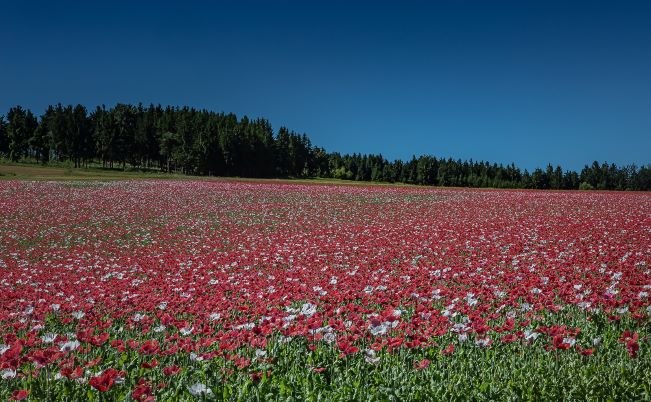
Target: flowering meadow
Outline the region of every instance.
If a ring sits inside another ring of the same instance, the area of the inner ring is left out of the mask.
[[[0,400],[377,400],[542,399],[651,400],[651,193],[505,191],[386,186],[317,185],[276,182],[190,181],[40,182],[0,181]]]

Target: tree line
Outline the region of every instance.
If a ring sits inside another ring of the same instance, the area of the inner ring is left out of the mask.
[[[65,105],[49,105],[39,118],[31,110],[18,106],[12,107],[5,116],[0,116],[0,156],[16,161],[25,160],[43,163],[68,161],[76,167],[100,165],[107,168],[151,169],[195,175],[254,177],[318,177],[363,181],[396,182],[440,186],[557,189],[651,190],[651,165],[636,167],[594,162],[577,172],[550,165],[544,169],[522,170],[513,164],[505,165],[480,161],[464,161],[424,155],[405,161],[399,160],[389,161],[381,155],[365,154],[339,154],[313,145],[306,134],[299,134],[282,126],[276,133],[267,119],[253,119],[187,107],[118,104],[111,108],[99,106],[89,111],[82,105]]]

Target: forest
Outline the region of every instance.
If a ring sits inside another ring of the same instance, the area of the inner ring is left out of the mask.
[[[173,172],[194,175],[264,178],[325,178],[440,186],[551,189],[651,190],[651,164],[622,166],[594,161],[578,172],[551,165],[531,171],[521,169],[513,164],[507,165],[480,161],[438,158],[431,155],[414,156],[409,160],[389,160],[381,155],[331,152],[312,144],[308,136],[281,126],[276,132],[268,120],[261,118],[254,119],[188,107],[118,104],[113,107],[99,106],[91,110],[82,105],[58,105],[50,105],[39,118],[30,110],[21,106],[12,107],[0,120],[0,157],[13,161],[43,163],[67,162],[76,167],[100,166],[105,168]]]

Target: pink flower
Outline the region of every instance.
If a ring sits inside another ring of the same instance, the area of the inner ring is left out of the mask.
[[[101,392],[105,392],[112,388],[115,383],[117,379],[123,375],[123,373],[113,368],[108,369],[103,371],[100,375],[90,378],[89,383],[91,386]]]
[[[450,343],[446,348],[442,350],[442,354],[445,355],[450,355],[454,353],[455,348],[454,344]]]
[[[417,370],[422,370],[426,368],[430,365],[431,361],[427,359],[423,359],[414,364],[414,368],[419,369]]]
[[[20,389],[12,392],[11,400],[18,401],[20,401],[26,399],[29,395],[30,391],[26,389]]]
[[[177,374],[181,371],[181,368],[179,366],[173,365],[174,366],[170,366],[163,368],[163,373],[167,376],[173,376]]]

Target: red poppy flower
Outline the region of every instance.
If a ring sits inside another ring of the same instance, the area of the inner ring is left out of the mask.
[[[170,366],[163,368],[163,373],[167,376],[173,376],[177,374],[181,371],[181,368],[179,366],[173,365],[174,366]]]
[[[101,392],[105,392],[112,388],[116,381],[122,374],[121,372],[112,368],[103,371],[100,375],[89,378],[89,384],[94,388]]]
[[[415,363],[414,364],[414,368],[419,369],[417,370],[422,370],[426,368],[430,365],[431,361],[427,359],[423,359]]]
[[[30,391],[26,389],[20,389],[12,392],[11,400],[18,401],[20,401],[26,399],[29,395]]]

